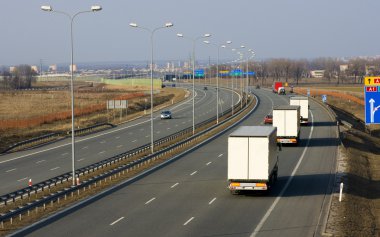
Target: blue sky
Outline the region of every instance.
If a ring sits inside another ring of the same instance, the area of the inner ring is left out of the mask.
[[[169,21],[173,23],[175,27],[157,31],[154,38],[155,46],[155,59],[176,60],[189,58],[192,48],[192,42],[176,37],[177,32],[193,38],[208,33],[213,34],[209,41],[220,44],[228,40],[234,41],[231,46],[236,48],[243,45],[254,50],[258,58],[272,58],[276,57],[295,58],[340,57],[380,55],[380,48],[377,12],[380,8],[380,1],[374,0],[259,0],[194,0],[190,1],[176,0],[140,0],[136,1],[120,0],[97,1],[79,0],[35,0],[31,1],[19,0],[3,0],[1,10],[0,65],[29,64],[37,64],[41,58],[46,64],[70,62],[70,29],[68,19],[61,15],[40,11],[40,5],[51,5],[54,9],[72,13],[88,9],[93,5],[101,5],[104,9],[98,13],[83,14],[77,17],[74,26],[75,62],[140,61],[148,61],[150,57],[150,48],[149,33],[129,26],[129,22],[135,22],[142,26],[149,28],[159,27]],[[216,48],[206,45],[200,40],[196,45],[196,59],[216,59]],[[221,50],[221,58],[228,59],[238,58],[230,49]]]

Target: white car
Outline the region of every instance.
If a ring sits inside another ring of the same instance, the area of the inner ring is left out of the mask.
[[[161,114],[161,119],[171,119],[172,117],[172,115],[170,111],[162,111]]]

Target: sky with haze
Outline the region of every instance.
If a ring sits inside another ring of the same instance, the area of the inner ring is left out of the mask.
[[[142,29],[129,27],[129,23],[135,22],[141,26],[152,29],[162,26],[167,22],[172,22],[175,27],[159,30],[154,35],[154,59],[159,60],[173,60],[188,59],[192,49],[192,42],[176,36],[177,32],[194,39],[208,32],[213,35],[207,40],[220,45],[229,39],[233,42],[230,48],[220,50],[220,59],[234,59],[239,57],[229,49],[245,45],[244,53],[249,47],[255,51],[257,59],[278,58],[304,58],[369,56],[380,55],[380,37],[378,13],[380,9],[380,0],[225,0],[140,0],[136,1],[126,0],[99,0],[95,1],[85,0],[2,0],[1,15],[0,65],[32,64],[37,66],[41,58],[46,64],[65,63],[70,61],[70,20],[62,14],[41,11],[41,5],[51,5],[54,10],[67,12],[71,14],[90,9],[92,5],[102,5],[103,11],[78,15],[74,23],[74,62],[107,62],[146,61],[150,60],[150,34]],[[216,48],[205,44],[200,39],[196,44],[196,58],[200,60],[209,58],[216,59]]]

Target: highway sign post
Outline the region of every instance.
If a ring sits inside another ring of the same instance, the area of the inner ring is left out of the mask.
[[[365,104],[365,123],[368,124],[380,124],[380,112],[376,113],[380,108],[380,77],[365,77],[364,84],[364,92],[365,98],[364,96]]]

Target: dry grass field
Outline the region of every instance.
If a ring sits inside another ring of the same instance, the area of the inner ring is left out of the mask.
[[[17,142],[32,138],[53,132],[65,132],[70,130],[71,122],[71,95],[67,88],[63,90],[53,90],[53,88],[64,86],[63,83],[48,84],[47,87],[46,83],[35,85],[38,88],[46,88],[46,90],[4,91],[0,92],[0,105],[2,109],[0,111],[0,151]],[[109,86],[102,84],[93,85],[92,83],[78,83],[75,88],[75,124],[77,128],[81,128],[103,122],[119,123],[143,114],[143,110],[150,107],[148,102],[150,97],[149,88],[139,87],[127,87]],[[161,105],[170,104],[184,98],[185,93],[182,89],[168,88],[162,88],[155,96],[155,105]],[[111,111],[106,109],[106,100],[123,99],[128,100],[129,107],[127,111],[123,111],[124,115],[120,120],[120,110]]]

